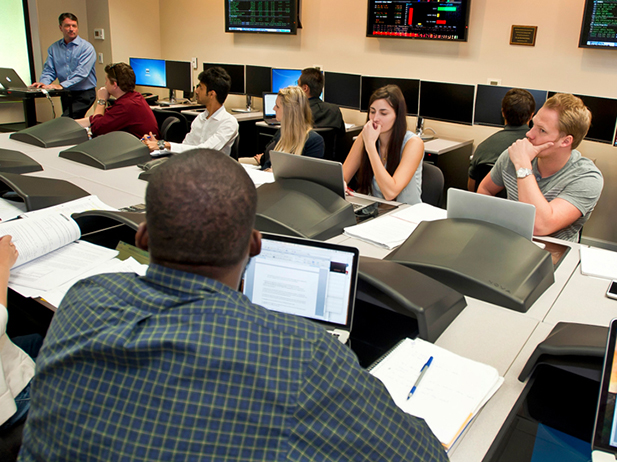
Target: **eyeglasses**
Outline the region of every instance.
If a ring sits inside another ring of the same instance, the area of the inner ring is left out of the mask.
[[[121,63],[113,63],[109,68],[107,72],[110,77],[114,80],[116,81],[118,80],[117,77],[116,70],[115,72],[114,67]],[[113,71],[113,76],[111,75],[112,73]]]

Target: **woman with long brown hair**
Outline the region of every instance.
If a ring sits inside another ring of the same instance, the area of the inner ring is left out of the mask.
[[[395,85],[388,85],[377,90],[371,95],[367,122],[352,147],[343,166],[344,178],[347,183],[356,175],[359,192],[390,200],[412,204],[421,203],[422,173],[422,161],[424,153],[424,143],[420,138],[407,129],[405,100],[399,87]]]

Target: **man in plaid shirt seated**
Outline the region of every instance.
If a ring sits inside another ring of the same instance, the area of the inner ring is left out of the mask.
[[[354,354],[321,327],[300,317],[272,312],[252,303],[237,290],[248,259],[260,252],[261,234],[253,228],[256,211],[256,188],[242,167],[220,151],[194,150],[173,157],[154,172],[146,192],[147,220],[136,233],[137,246],[150,251],[151,264],[145,277],[125,273],[99,275],[80,281],[70,290],[55,315],[37,362],[37,372],[32,385],[32,403],[19,459],[26,461],[286,461],[317,460],[340,461],[447,461],[443,448],[423,420],[407,415],[395,405],[382,383],[360,367]]]

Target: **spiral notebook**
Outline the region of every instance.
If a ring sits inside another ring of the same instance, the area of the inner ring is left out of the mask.
[[[400,342],[382,358],[370,368],[370,373],[382,381],[399,408],[410,414],[424,419],[446,450],[450,449],[477,413],[499,388],[504,380],[493,367],[460,356],[424,340],[407,338]],[[412,396],[408,397],[423,367],[431,356],[433,359]]]

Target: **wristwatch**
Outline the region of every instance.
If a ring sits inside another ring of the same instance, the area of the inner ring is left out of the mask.
[[[166,149],[165,145],[165,141],[163,140],[159,140],[158,139],[157,144],[159,150],[164,150]]]
[[[98,99],[97,102],[98,105],[105,106],[107,103],[107,101],[103,99]]]
[[[519,168],[516,172],[517,179],[522,179],[527,177],[528,176],[533,175],[533,171],[532,169],[524,168]]]

